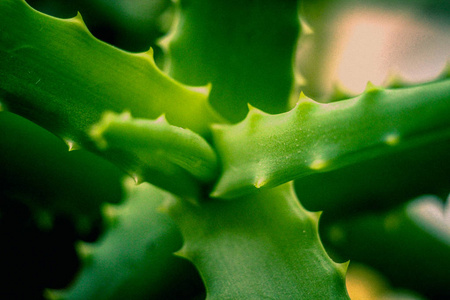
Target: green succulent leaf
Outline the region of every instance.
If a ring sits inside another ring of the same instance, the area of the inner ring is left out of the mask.
[[[137,182],[148,181],[177,194],[193,197],[199,197],[200,182],[206,183],[212,181],[217,176],[218,166],[216,154],[209,144],[199,135],[189,130],[170,125],[165,118],[164,115],[155,120],[139,119],[132,119],[130,114],[126,112],[119,115],[112,112],[106,112],[101,121],[91,128],[90,135],[102,153],[131,174]]]
[[[211,103],[223,116],[234,122],[242,120],[248,111],[247,102],[271,113],[286,112],[294,82],[293,61],[298,36],[300,31],[297,1],[275,1],[271,0],[241,1],[180,0],[177,7],[179,11],[173,31],[159,43],[166,50],[168,59],[167,71],[173,78],[190,85],[204,85],[212,82]]]
[[[80,255],[83,259],[83,267],[72,285],[66,290],[46,292],[50,298],[63,299],[90,299],[94,300],[129,299],[166,299],[171,295],[185,296],[179,287],[186,287],[186,283],[179,285],[184,280],[193,284],[198,277],[190,264],[185,260],[171,254],[182,246],[182,237],[174,222],[166,215],[159,212],[158,208],[165,199],[173,197],[172,195],[146,183],[136,186],[130,178],[126,183],[128,196],[122,205],[108,205],[104,207],[105,216],[109,219],[110,227],[106,234],[98,241],[94,243],[79,243],[78,248]]]
[[[152,57],[152,51],[141,53],[130,53],[120,50],[98,40],[91,35],[79,15],[71,19],[58,19],[35,11],[22,0],[5,0],[0,2],[0,97],[7,109],[29,119],[61,137],[89,148],[90,144],[86,132],[92,124],[98,121],[104,111],[109,110],[117,112],[128,110],[136,117],[154,119],[164,113],[172,124],[190,129],[202,135],[209,135],[209,124],[222,121],[209,105],[206,93],[198,92],[171,79],[162,73],[156,66]]]
[[[121,201],[123,194],[120,182],[124,174],[115,166],[89,152],[81,150],[69,152],[63,141],[44,129],[23,118],[8,112],[0,112],[0,164],[1,168],[0,177],[0,198],[8,198],[21,199],[45,223],[47,227],[51,227],[53,218],[64,215],[73,221],[80,233],[87,234],[91,228],[101,217],[99,206],[104,202],[117,203]]]
[[[306,211],[300,205],[289,183],[276,188],[267,190],[232,202],[210,201],[193,204],[186,201],[172,199],[166,204],[166,208],[179,226],[185,241],[184,246],[177,254],[192,261],[199,271],[204,281],[207,292],[207,299],[348,299],[344,280],[346,265],[334,263],[327,255],[320,242],[317,230],[319,214]]]
[[[348,100],[326,104],[317,103],[302,95],[295,109],[283,114],[269,115],[252,107],[245,121],[234,125],[218,125],[214,127],[213,133],[215,145],[223,165],[223,172],[212,194],[213,197],[231,198],[254,191],[263,187],[271,187],[307,175],[330,170],[370,159],[378,155],[382,155],[450,138],[450,79],[403,89],[389,90],[376,87],[370,84],[362,95]]]

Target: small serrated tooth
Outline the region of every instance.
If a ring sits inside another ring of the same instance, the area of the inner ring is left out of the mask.
[[[82,17],[81,13],[78,11],[76,16],[72,18],[68,19],[67,20],[72,23],[75,24],[84,31],[90,34],[91,36],[91,34]]]
[[[120,211],[117,206],[109,204],[106,204],[102,206],[102,213],[106,223],[111,227],[115,226],[118,222]]]
[[[87,264],[88,263],[92,260],[93,254],[95,250],[95,246],[92,244],[80,241],[76,243],[75,248],[78,255],[83,262],[83,263]]]
[[[366,87],[364,91],[365,94],[373,94],[378,92],[382,89],[381,88],[375,85],[370,81],[368,81]]]
[[[350,261],[350,260],[343,263],[336,263],[335,265],[338,270],[345,279],[350,262]]]
[[[187,248],[187,246],[185,243],[182,248],[179,250],[173,253],[173,255],[186,259],[191,260],[191,257],[190,252]]]
[[[249,117],[253,117],[253,115],[266,116],[270,115],[269,114],[255,107],[249,103],[247,103],[248,109],[249,109],[248,116]]]
[[[144,178],[140,175],[136,173],[135,173],[131,174],[131,175],[135,183],[135,185],[139,185],[144,182]]]
[[[323,212],[321,211],[318,211],[314,212],[308,212],[310,216],[314,221],[316,226],[318,226],[320,218],[321,218]]]
[[[302,110],[309,109],[316,107],[317,107],[321,104],[317,102],[305,95],[303,91],[301,91],[300,94],[299,99],[294,109]]]
[[[299,17],[299,20],[302,32],[302,35],[306,36],[307,35],[311,35],[315,33],[313,29],[305,19],[301,17]]]
[[[371,82],[369,81],[367,84],[365,89],[363,93],[361,94],[360,99],[361,103],[377,103],[374,101],[377,95],[379,95],[380,92],[384,89],[380,87],[375,85]]]
[[[154,123],[161,124],[169,124],[166,118],[165,112],[164,114],[160,115],[154,122]]]
[[[156,66],[156,64],[154,58],[154,51],[152,47],[150,47],[148,51],[138,53],[134,53],[135,56],[142,58],[146,61],[150,63],[152,66]]]
[[[248,128],[253,128],[255,124],[256,123],[266,116],[270,115],[266,113],[248,103],[247,105],[249,110],[246,117],[242,122],[244,122]]]
[[[68,151],[72,151],[81,149],[81,146],[80,146],[75,142],[71,139],[69,138],[63,138],[64,141],[68,147]]]
[[[320,107],[321,104],[315,101],[308,97],[302,92],[300,92],[300,95],[298,100],[296,104],[292,110],[290,111],[296,116],[302,118],[304,117],[316,109]]]

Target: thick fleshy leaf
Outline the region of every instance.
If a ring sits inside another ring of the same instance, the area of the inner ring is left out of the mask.
[[[306,175],[330,170],[370,159],[374,157],[438,141],[449,139],[450,133],[450,79],[414,87],[394,90],[387,90],[369,85],[362,95],[348,100],[326,104],[317,103],[302,95],[299,103],[294,109],[286,113],[277,115],[269,115],[252,108],[245,120],[235,125],[218,125],[214,127],[214,142],[223,165],[223,172],[212,194],[213,197],[231,198],[254,191],[263,187],[272,187]]]
[[[178,254],[192,261],[199,271],[204,281],[207,292],[207,299],[348,299],[344,280],[346,265],[334,263],[328,256],[321,244],[317,230],[319,213],[310,213],[301,207],[289,183],[276,188],[265,190],[232,202],[208,201],[196,204],[174,199],[167,204],[167,210],[179,226],[185,240],[185,244]]]
[[[147,181],[177,194],[192,197],[198,197],[200,193],[200,183],[206,183],[212,181],[218,175],[218,166],[216,154],[209,144],[199,135],[189,130],[170,125],[163,116],[155,120],[139,119],[133,119],[129,113],[117,114],[108,112],[103,115],[102,120],[91,128],[90,135],[102,153],[131,174],[137,182]]]
[[[113,47],[98,40],[91,35],[79,15],[71,19],[58,19],[35,11],[22,0],[5,0],[0,2],[0,97],[4,106],[9,110],[25,117],[63,138],[88,147],[90,143],[85,133],[91,125],[99,120],[102,113],[107,110],[118,112],[128,110],[137,117],[154,119],[165,113],[168,120],[175,125],[188,128],[202,135],[208,135],[211,122],[220,122],[220,119],[209,106],[206,94],[194,91],[188,87],[178,83],[163,74],[154,63],[151,51],[144,53],[129,53]]]
[[[42,222],[43,227],[51,228],[53,220],[57,217],[65,216],[73,221],[81,233],[88,233],[92,225],[99,221],[100,215],[99,206],[104,202],[116,203],[121,201],[123,195],[120,182],[124,174],[118,168],[97,156],[84,150],[74,151],[69,152],[65,143],[49,132],[23,118],[8,112],[0,112],[0,198],[8,198],[21,199]]]
[[[106,215],[109,219],[110,227],[105,235],[98,241],[94,243],[80,243],[78,247],[80,254],[83,259],[83,267],[73,284],[66,290],[46,292],[49,297],[55,299],[84,299],[88,300],[113,299],[166,299],[172,297],[181,299],[197,291],[202,291],[198,284],[199,278],[192,266],[185,260],[171,254],[182,246],[182,236],[174,223],[168,216],[158,212],[158,207],[166,199],[174,196],[146,183],[136,187],[130,178],[127,182],[128,197],[121,206],[107,205],[104,210]]]
[[[190,85],[204,85],[211,83],[213,87],[210,94],[211,103],[219,112],[233,122],[242,120],[248,111],[247,102],[270,113],[281,113],[287,110],[291,92],[294,84],[293,59],[300,29],[298,16],[297,1],[284,1],[262,0],[253,1],[201,0],[179,0],[178,5],[179,13],[172,32],[159,44],[166,49],[169,60],[167,71],[173,78]]]

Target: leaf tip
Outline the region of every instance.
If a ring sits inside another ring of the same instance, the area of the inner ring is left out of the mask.
[[[192,256],[191,258],[190,252],[187,248],[187,246],[185,243],[182,248],[179,250],[173,253],[175,256],[186,259],[191,260]]]
[[[309,112],[320,105],[321,104],[317,102],[305,95],[303,91],[301,91],[298,99],[297,103],[294,108],[293,111],[297,111],[298,113],[303,114],[307,112]]]
[[[74,24],[84,31],[90,34],[88,35],[92,35],[91,34],[84,21],[82,16],[80,12],[78,11],[76,16],[66,20]]]
[[[367,94],[373,94],[377,93],[382,90],[382,88],[378,86],[377,86],[370,81],[368,81],[365,88],[364,93]]]
[[[350,260],[343,263],[337,263],[336,266],[337,270],[341,273],[342,277],[346,278],[344,277],[346,276],[350,263],[350,261]]]
[[[103,217],[104,217],[107,224],[111,227],[112,227],[116,224],[117,224],[119,213],[117,206],[109,204],[106,204],[102,206],[102,211]]]
[[[149,62],[152,66],[156,67],[156,64],[154,58],[154,51],[152,47],[150,47],[149,50],[142,52],[138,53],[134,53],[134,55],[143,59],[147,62]]]

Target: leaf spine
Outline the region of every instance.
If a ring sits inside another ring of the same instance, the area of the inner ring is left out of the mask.
[[[159,124],[169,125],[168,121],[167,121],[165,113],[163,114],[156,119],[154,123]]]
[[[87,33],[91,36],[93,36],[92,35],[89,30],[84,21],[80,12],[78,11],[76,16],[72,18],[67,19],[67,21],[73,24],[74,24],[81,29]]]
[[[381,89],[381,88],[375,85],[370,81],[369,80],[365,88],[364,93],[367,94],[374,94],[380,91]]]
[[[152,47],[150,47],[149,50],[139,53],[134,53],[135,56],[143,58],[145,61],[149,62],[152,66],[156,67],[156,64],[154,58],[154,51]]]
[[[94,245],[85,242],[81,242],[81,241],[76,243],[75,247],[79,257],[80,257],[85,264],[89,263],[92,259],[95,247]]]
[[[181,258],[187,259],[192,261],[192,258],[190,254],[189,256],[190,251],[187,249],[187,245],[185,243],[182,248],[179,250],[173,253],[173,255],[174,255]]]
[[[310,25],[304,18],[300,16],[299,18],[300,28],[301,26],[302,35],[307,36],[307,35],[311,35],[315,34],[314,30]]]
[[[350,260],[342,263],[336,263],[336,267],[339,272],[341,273],[342,277],[346,278],[345,277],[350,263]]]
[[[80,146],[75,142],[71,139],[69,138],[63,138],[64,141],[68,147],[68,151],[73,151],[81,149],[81,146]]]

